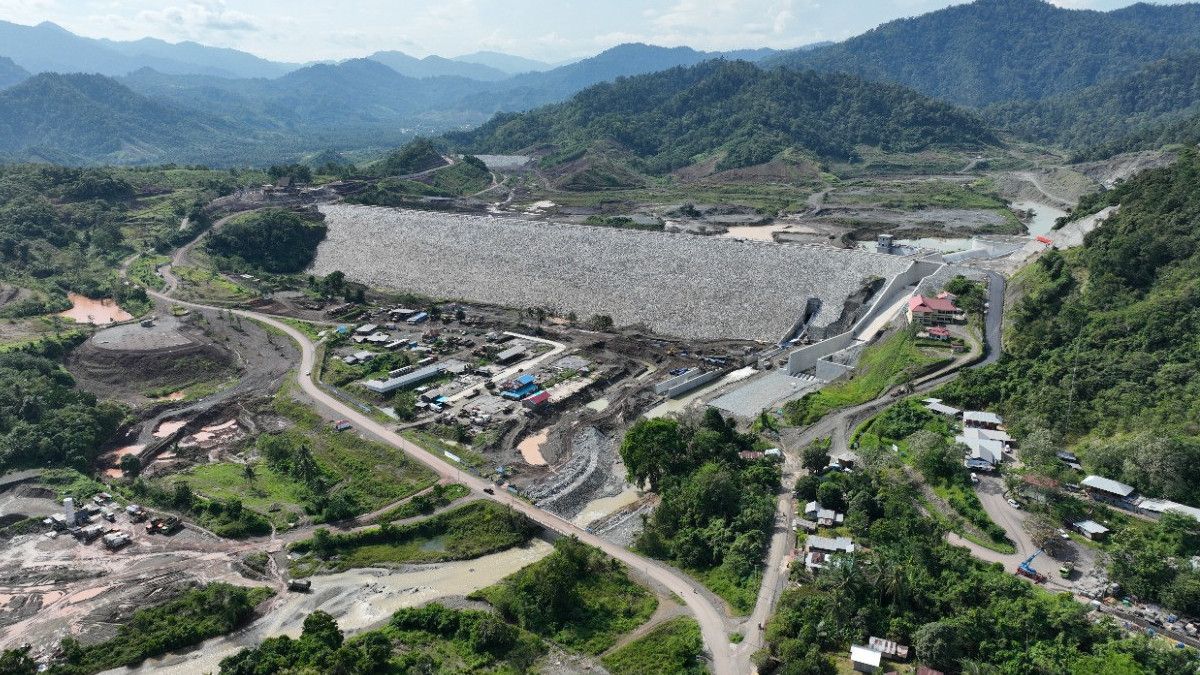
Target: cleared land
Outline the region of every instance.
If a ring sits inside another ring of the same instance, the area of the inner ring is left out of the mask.
[[[819,298],[823,307],[812,323],[818,328],[836,321],[848,296],[861,288],[869,277],[891,277],[905,269],[910,261],[891,256],[813,246],[777,245],[693,236],[368,207],[323,206],[330,235],[320,247],[313,272],[324,275],[337,269],[365,283],[424,294],[515,307],[541,306],[581,315],[608,314],[620,325],[643,324],[659,332],[689,338],[734,338],[773,341],[783,336],[804,312],[809,298]]]

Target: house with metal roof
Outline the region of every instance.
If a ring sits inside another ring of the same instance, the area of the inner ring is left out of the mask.
[[[846,537],[831,538],[815,535],[809,535],[806,540],[806,549],[805,564],[807,569],[814,571],[824,568],[830,561],[833,556],[851,553],[855,550],[852,540]]]
[[[1134,494],[1136,490],[1134,487],[1109,479],[1095,475],[1090,475],[1081,481],[1081,485],[1093,493],[1093,496],[1103,496],[1123,500],[1127,499]]]
[[[965,427],[971,427],[987,429],[998,429],[1003,423],[1003,419],[994,413],[983,411],[966,411],[962,414]]]
[[[968,449],[968,459],[976,460],[987,463],[992,469],[1003,461],[1004,444],[1000,441],[965,434],[954,437],[955,442],[965,445]]]
[[[879,671],[882,661],[883,654],[879,651],[866,646],[856,645],[851,645],[850,658],[852,667],[855,672],[868,673],[874,673]]]
[[[825,527],[834,527],[844,522],[844,515],[833,510],[822,506],[817,501],[809,501],[805,507],[805,516],[816,521],[818,525]]]
[[[495,361],[498,363],[505,364],[516,360],[523,356],[526,352],[525,346],[515,346],[506,350],[502,351],[495,356]]]
[[[1159,515],[1169,512],[1190,517],[1200,522],[1200,508],[1193,507],[1168,500],[1143,498],[1139,501],[1137,505],[1142,510]]]
[[[1077,521],[1072,525],[1077,531],[1093,541],[1101,539],[1108,534],[1110,529],[1092,520]]]

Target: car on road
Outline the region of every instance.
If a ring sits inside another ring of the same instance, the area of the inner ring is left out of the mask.
[[[1015,509],[1019,509],[1021,508],[1019,503],[1014,499],[1010,497],[1007,501],[1010,506]]]
[[[484,488],[483,491],[488,494],[490,495],[494,495],[495,493],[494,489],[490,488]]]
[[[340,432],[349,430],[353,428],[352,424],[347,420],[343,419],[337,421],[333,423],[333,427],[335,430]]]
[[[1069,535],[1065,529],[1059,528],[1057,531],[1061,539],[1066,540],[1070,539]]]

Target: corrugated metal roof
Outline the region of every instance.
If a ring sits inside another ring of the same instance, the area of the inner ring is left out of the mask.
[[[1124,497],[1127,497],[1135,492],[1135,488],[1117,481],[1094,475],[1090,475],[1081,481],[1081,485]]]
[[[388,380],[371,380],[363,382],[363,386],[369,390],[378,393],[385,393],[417,384],[441,373],[443,369],[442,364],[434,364]]]
[[[1086,520],[1074,523],[1074,527],[1083,532],[1094,535],[1107,533],[1110,529],[1092,520]]]
[[[880,666],[882,658],[882,653],[869,647],[856,645],[852,645],[850,657],[853,662],[876,667]]]
[[[964,414],[964,422],[975,422],[993,424],[1003,424],[1002,418],[994,413],[983,411],[966,411]]]
[[[846,537],[831,538],[813,535],[806,538],[806,543],[809,548],[827,551],[838,551],[851,552],[855,549],[852,540]]]
[[[936,403],[927,403],[925,407],[930,411],[944,415],[954,417],[956,417],[962,412],[958,409],[938,402]]]

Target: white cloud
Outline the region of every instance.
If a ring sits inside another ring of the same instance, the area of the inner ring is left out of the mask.
[[[195,40],[217,38],[227,41],[248,33],[262,31],[262,23],[254,16],[237,10],[229,9],[223,0],[194,0],[186,4],[150,10],[143,10],[136,15],[136,22],[157,27],[161,31],[176,37]]]

